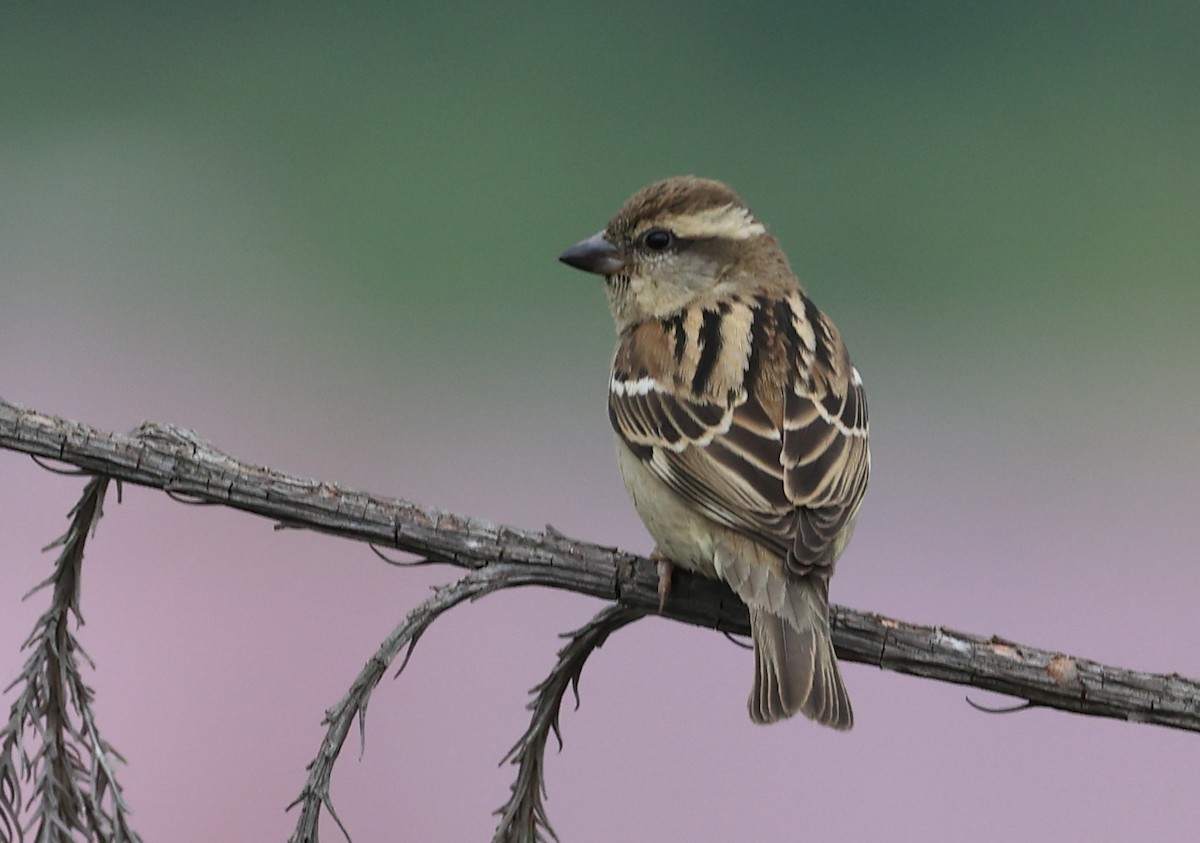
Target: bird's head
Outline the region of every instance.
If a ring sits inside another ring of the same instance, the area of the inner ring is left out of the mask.
[[[609,304],[619,329],[652,318],[664,318],[693,303],[726,295],[731,288],[743,290],[775,284],[796,283],[776,242],[733,190],[720,182],[687,176],[666,179],[646,186],[633,195],[601,231],[566,250],[558,258],[570,266],[605,277]]]

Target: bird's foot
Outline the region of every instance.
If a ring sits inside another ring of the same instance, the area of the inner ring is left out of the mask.
[[[658,575],[658,591],[659,601],[658,608],[661,615],[671,588],[673,572],[675,567],[673,562],[656,549],[649,558],[656,563]]]

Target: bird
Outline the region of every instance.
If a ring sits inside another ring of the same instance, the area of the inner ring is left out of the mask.
[[[601,277],[618,336],[608,386],[608,415],[615,435],[620,473],[635,508],[656,545],[661,610],[675,566],[725,582],[748,607],[756,668],[747,708],[753,723],[772,723],[799,713],[839,731],[853,727],[853,711],[832,644],[828,598],[830,577],[854,530],[870,471],[867,404],[862,380],[834,323],[809,299],[778,242],[735,191],[718,181],[683,175],[654,182],[635,192],[601,231],[562,252],[560,262]]]

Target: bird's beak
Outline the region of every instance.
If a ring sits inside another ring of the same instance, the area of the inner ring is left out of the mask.
[[[584,271],[600,275],[613,275],[622,271],[625,265],[617,247],[606,239],[603,231],[574,245],[562,253],[558,259],[565,264]]]

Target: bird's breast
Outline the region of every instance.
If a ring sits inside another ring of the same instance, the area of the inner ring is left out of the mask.
[[[677,565],[711,578],[720,578],[714,562],[716,544],[728,531],[698,512],[654,474],[645,464],[618,436],[616,440],[619,467],[627,491],[639,516],[654,540],[659,551]]]

